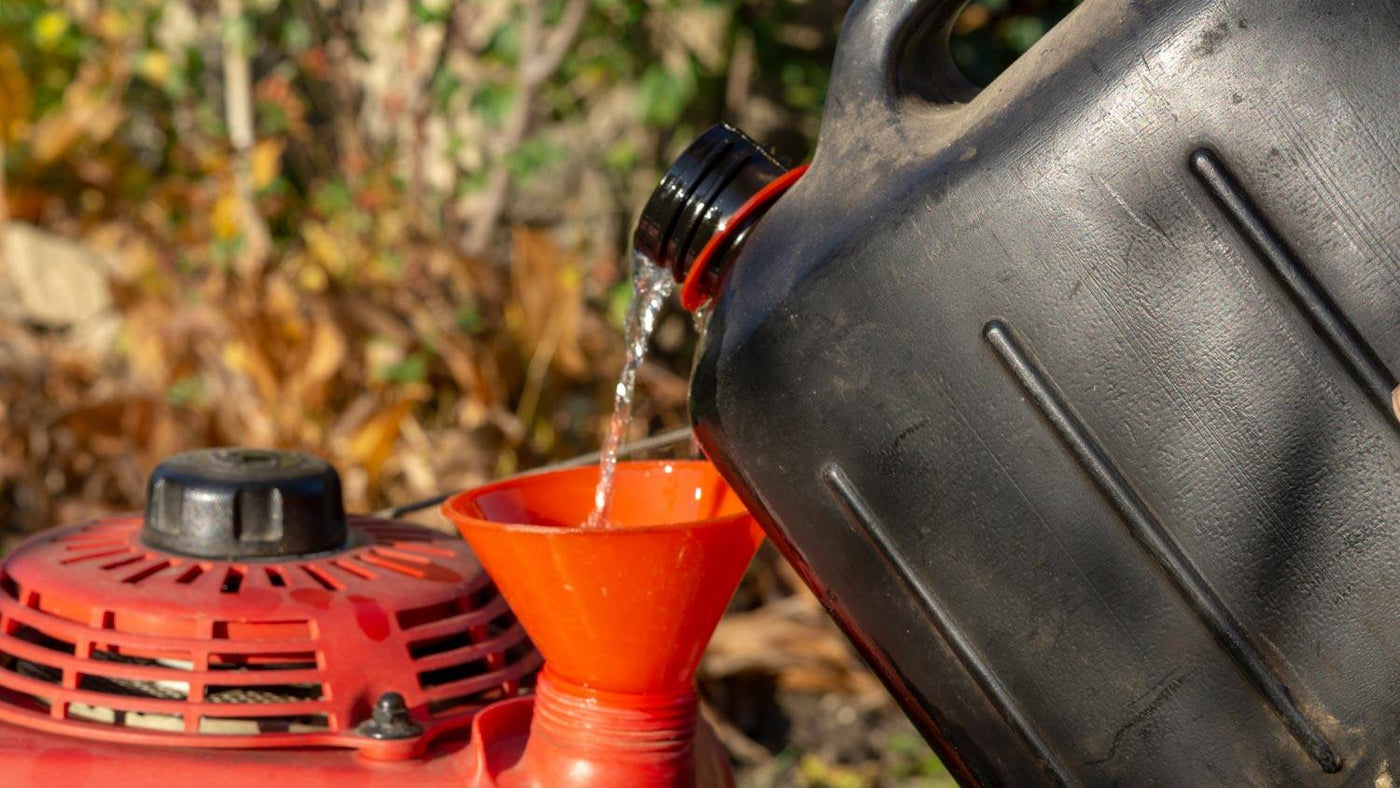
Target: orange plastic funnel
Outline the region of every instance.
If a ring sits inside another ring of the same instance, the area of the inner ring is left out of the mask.
[[[659,693],[688,691],[704,648],[763,536],[760,529],[712,465],[704,461],[619,462],[610,528],[580,529],[592,509],[599,468],[594,466],[513,478],[459,494],[445,502],[443,511],[457,526],[545,659],[548,672],[579,687],[614,693]]]

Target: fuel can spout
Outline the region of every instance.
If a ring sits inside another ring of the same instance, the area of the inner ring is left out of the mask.
[[[673,162],[641,212],[632,242],[635,252],[669,271],[681,288],[681,304],[692,312],[714,296],[728,264],[742,246],[748,233],[772,202],[800,177],[806,166],[789,170],[754,140],[727,124],[716,124],[699,137]]]
[[[455,496],[443,508],[462,533],[546,661],[533,697],[500,702],[477,715],[473,741],[480,786],[560,786],[625,788],[647,786],[731,786],[725,754],[698,718],[694,674],[705,646],[762,538],[761,530],[712,465],[700,460],[619,463],[610,528],[579,528],[592,510],[596,466],[509,479]]]

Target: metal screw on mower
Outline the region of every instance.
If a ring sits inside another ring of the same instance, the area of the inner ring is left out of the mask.
[[[360,733],[366,737],[378,740],[398,740],[416,737],[422,733],[422,728],[410,720],[408,707],[403,696],[396,692],[387,692],[380,696],[376,702],[370,719],[364,722],[360,728]]]

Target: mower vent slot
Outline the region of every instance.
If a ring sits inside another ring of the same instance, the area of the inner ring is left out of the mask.
[[[19,657],[0,650],[0,669],[23,677],[53,684],[62,684],[62,670],[53,666]]]
[[[418,561],[406,562],[402,559],[383,553],[378,548],[374,548],[357,556],[357,559],[373,566],[400,574],[415,579],[426,577],[431,568],[431,562],[424,558],[424,564],[419,564]]]
[[[466,628],[461,631],[437,637],[427,638],[410,643],[409,648],[410,656],[416,660],[485,642],[508,632],[515,623],[515,617],[507,610],[483,626],[474,626]]]
[[[226,573],[220,588],[220,593],[233,594],[237,594],[241,588],[244,576],[243,572],[239,569],[235,567],[230,567]]]
[[[465,610],[472,609],[467,599],[459,599],[441,602],[431,605],[405,609],[397,612],[396,616],[400,629],[405,631],[457,615]]]
[[[415,660],[457,649],[475,645],[478,641],[468,630],[447,635],[414,642],[409,645],[410,656]]]
[[[433,563],[432,559],[426,556],[411,552],[396,549],[390,546],[378,546],[369,551],[369,555],[374,555],[381,558],[405,562],[422,566],[426,566]]]
[[[349,561],[341,559],[329,561],[330,566],[352,577],[363,580],[372,580],[378,576],[367,568],[356,565]]]
[[[19,589],[17,584],[9,575],[0,576],[0,588],[9,598],[19,601]]]
[[[323,696],[323,686],[318,683],[300,683],[294,684],[250,685],[208,685],[205,690],[205,700],[211,703],[234,704],[271,704],[321,700]]]
[[[125,654],[117,647],[93,649],[92,659],[100,661],[117,662],[125,664],[155,667],[186,672],[193,670],[192,656],[188,651],[168,650],[154,650],[140,656]]]
[[[102,570],[109,571],[124,567],[146,560],[147,556],[143,554],[139,554],[129,557],[123,558],[100,565]]]
[[[189,683],[181,681],[167,681],[137,680],[90,674],[84,674],[79,677],[77,688],[81,690],[103,694],[142,698],[183,701],[189,698]]]
[[[204,573],[205,569],[200,565],[196,564],[191,566],[175,579],[175,583],[186,585],[192,583]]]
[[[172,566],[171,560],[162,560],[151,566],[142,569],[124,578],[122,582],[129,584],[139,584],[156,574]]]
[[[45,699],[23,692],[0,686],[0,706],[6,706],[18,708],[25,711],[47,714],[50,709],[50,703]],[[0,668],[4,667],[5,659],[0,656]]]
[[[482,658],[463,663],[433,670],[421,672],[418,676],[420,685],[423,689],[427,689],[485,675],[492,671],[488,658]]]
[[[317,584],[327,591],[340,591],[343,587],[336,579],[330,576],[323,570],[308,564],[301,567],[305,574]]]
[[[503,682],[499,685],[485,690],[455,695],[430,701],[428,707],[430,715],[435,717],[449,714],[458,713],[467,708],[484,705],[498,699],[515,696],[535,685],[536,674],[532,671],[526,673],[518,679]],[[511,666],[531,660],[534,654],[533,647],[529,641],[523,640],[509,648],[498,658],[503,666]]]
[[[485,691],[428,702],[429,714],[434,717],[447,713],[474,706],[481,706],[509,697],[505,687],[495,687]]]
[[[183,715],[177,714],[138,712],[74,702],[68,705],[67,716],[73,719],[121,727],[177,733],[183,731],[184,721]]]
[[[97,552],[87,553],[83,555],[74,556],[60,561],[59,564],[64,566],[81,563],[101,558],[110,557],[116,555],[129,554],[135,551],[128,547],[115,547],[113,548],[98,549]]]
[[[327,714],[311,714],[258,717],[219,717],[201,716],[198,729],[200,734],[211,735],[234,735],[243,736],[273,733],[314,733],[328,731],[330,727],[329,718]]]
[[[123,549],[127,546],[124,540],[116,538],[110,538],[97,541],[88,541],[80,543],[75,543],[64,546],[64,553],[77,553],[82,552],[91,553],[94,551],[109,551]]]
[[[11,621],[8,625],[5,633],[21,641],[45,648],[52,651],[73,656],[76,652],[75,644],[49,635],[31,626],[19,622]]]

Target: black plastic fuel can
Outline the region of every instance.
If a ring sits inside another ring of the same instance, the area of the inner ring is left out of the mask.
[[[636,240],[713,308],[692,381],[691,405],[698,438],[960,780],[980,784],[1391,785],[1400,766],[1400,428],[1391,401],[1400,361],[1400,5],[1389,0],[1088,0],[980,93],[956,74],[946,44],[960,1],[866,0],[852,8],[842,33],[817,150],[809,170],[779,199],[782,168],[735,131],[717,127],[681,158],[644,213]]]

